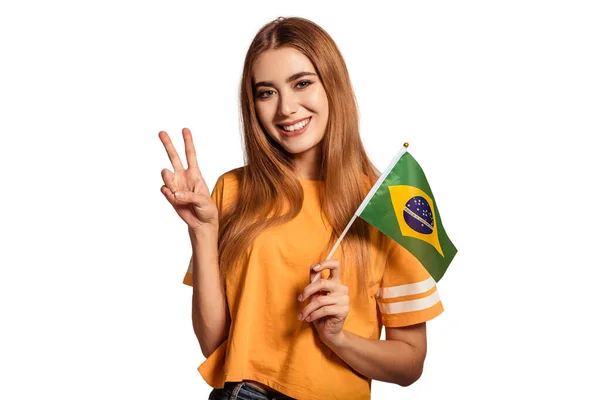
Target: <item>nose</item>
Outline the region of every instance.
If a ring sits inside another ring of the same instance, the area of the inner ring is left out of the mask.
[[[299,107],[298,97],[292,92],[287,92],[285,93],[281,92],[279,98],[279,104],[278,111],[281,116],[285,117],[293,114],[297,112]]]

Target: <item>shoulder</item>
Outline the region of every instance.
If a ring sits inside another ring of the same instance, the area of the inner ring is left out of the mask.
[[[212,193],[212,197],[216,201],[219,208],[220,209],[229,205],[235,201],[238,191],[245,169],[245,167],[240,167],[228,171],[219,176],[214,186]]]
[[[227,171],[218,177],[216,185],[222,185],[223,189],[228,188],[237,188],[241,181],[246,167],[240,167]]]

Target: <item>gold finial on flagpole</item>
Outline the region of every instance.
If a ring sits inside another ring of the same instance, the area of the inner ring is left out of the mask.
[[[403,146],[406,148],[410,147],[409,146],[409,143],[407,142],[405,142]]]

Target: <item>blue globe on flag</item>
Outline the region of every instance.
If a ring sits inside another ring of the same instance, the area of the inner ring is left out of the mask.
[[[425,198],[421,196],[413,196],[405,205],[403,215],[404,220],[410,228],[422,234],[431,234],[434,230],[434,220],[431,206]]]

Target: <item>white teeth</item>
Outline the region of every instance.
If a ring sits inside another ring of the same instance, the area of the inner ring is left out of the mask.
[[[283,126],[283,129],[286,131],[290,132],[298,130],[303,128],[309,122],[309,118],[305,120],[290,126]]]

